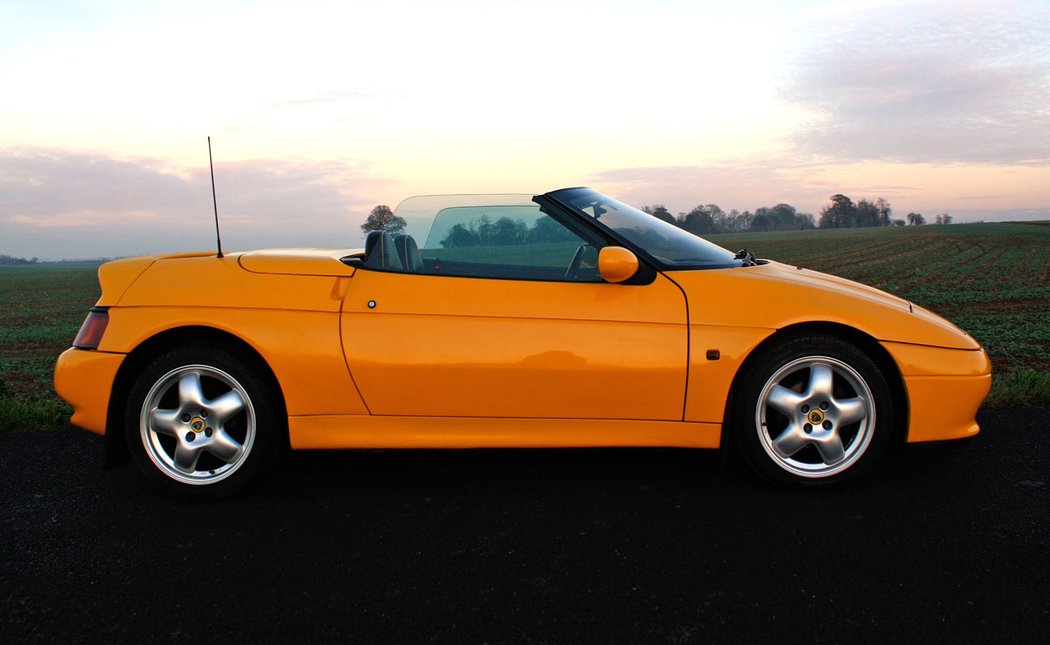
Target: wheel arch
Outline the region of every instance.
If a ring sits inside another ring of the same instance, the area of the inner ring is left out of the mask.
[[[899,444],[906,442],[908,432],[909,404],[903,378],[896,363],[886,349],[873,337],[862,331],[844,324],[822,321],[808,321],[781,328],[758,344],[749,354],[735,374],[730,388],[723,419],[720,448],[727,457],[732,433],[733,417],[737,397],[743,381],[757,359],[772,347],[797,337],[809,335],[822,335],[835,337],[855,345],[871,358],[885,378],[893,396],[893,442]]]
[[[220,347],[234,353],[252,363],[278,395],[276,403],[286,418],[286,404],[283,389],[270,366],[257,350],[244,340],[226,331],[204,326],[186,326],[168,329],[145,340],[131,351],[122,363],[115,378],[107,411],[104,441],[104,466],[109,467],[124,465],[130,461],[125,439],[124,415],[129,395],[137,375],[156,358],[177,347],[196,345]],[[287,426],[285,422],[283,442],[287,443]]]

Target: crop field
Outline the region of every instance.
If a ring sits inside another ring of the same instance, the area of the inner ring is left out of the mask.
[[[0,430],[53,428],[62,425],[72,411],[54,392],[51,380],[54,364],[58,354],[70,346],[88,310],[101,295],[97,280],[97,262],[71,262],[16,266],[0,266]]]
[[[988,349],[996,372],[988,405],[1050,405],[1050,224],[974,224],[877,229],[826,230],[711,236],[712,241],[734,251],[745,246],[758,255],[867,283],[907,299],[940,314],[974,335]],[[0,266],[0,430],[55,428],[64,424],[71,410],[53,392],[51,376],[56,356],[70,345],[88,309],[98,299],[97,263],[43,263],[25,266]]]

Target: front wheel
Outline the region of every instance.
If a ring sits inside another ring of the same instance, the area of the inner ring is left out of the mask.
[[[807,336],[789,340],[760,356],[745,376],[734,414],[735,439],[744,457],[759,474],[775,482],[807,486],[831,484],[855,477],[870,469],[883,456],[892,435],[893,409],[892,394],[885,378],[873,361],[854,345],[835,337]]]
[[[191,347],[174,350],[156,359],[144,369],[131,391],[125,419],[127,443],[136,465],[152,482],[168,492],[184,497],[213,498],[226,496],[241,488],[277,456],[284,419],[275,391],[254,364],[224,349],[208,347]]]

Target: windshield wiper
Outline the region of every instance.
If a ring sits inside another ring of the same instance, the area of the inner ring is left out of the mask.
[[[734,259],[742,261],[742,266],[746,267],[749,266],[754,266],[758,264],[757,260],[751,252],[745,248],[746,249],[741,249],[735,254]]]

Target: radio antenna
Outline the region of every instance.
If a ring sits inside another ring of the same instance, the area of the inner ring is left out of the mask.
[[[211,176],[211,183],[213,199],[213,204],[215,221],[217,248],[217,258],[222,258],[223,256],[221,245],[221,241],[218,216],[214,172],[214,168],[212,158],[212,153],[210,136],[208,136],[209,163]]]

